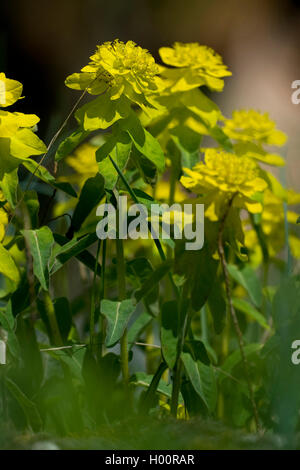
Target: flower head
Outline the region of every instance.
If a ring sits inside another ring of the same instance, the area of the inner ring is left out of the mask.
[[[213,148],[205,150],[205,162],[201,162],[195,165],[192,170],[185,168],[184,171],[189,176],[184,176],[180,179],[183,186],[204,197],[208,206],[205,214],[212,220],[216,220],[219,218],[224,200],[228,200],[234,197],[233,205],[240,208],[244,207],[251,212],[260,212],[262,208],[261,204],[255,200],[255,194],[262,191],[267,187],[267,183],[259,176],[259,170],[255,162],[247,158],[241,158],[234,154]]]
[[[123,94],[133,101],[139,103],[148,93],[152,93],[158,91],[158,78],[159,68],[151,54],[146,50],[137,45],[132,41],[124,42],[117,40],[111,42],[107,42],[97,47],[95,54],[90,57],[91,60],[89,64],[81,69],[82,73],[69,76],[66,81],[66,85],[75,89],[87,89],[90,94],[99,94],[109,88],[112,100],[118,99]]]
[[[224,83],[223,77],[232,75],[227,66],[223,64],[222,57],[209,47],[201,45],[197,43],[182,43],[176,42],[172,48],[168,47],[162,47],[159,51],[161,58],[164,63],[181,69],[180,71],[169,69],[162,74],[171,80],[177,79],[173,87],[173,91],[183,91],[203,85],[207,86],[211,89],[217,91],[222,91]]]
[[[286,142],[286,135],[276,128],[276,123],[271,120],[268,113],[263,113],[253,110],[238,110],[233,112],[231,119],[226,119],[225,121],[223,130],[227,136],[235,140],[245,142],[253,142],[261,144],[266,144],[280,146]]]

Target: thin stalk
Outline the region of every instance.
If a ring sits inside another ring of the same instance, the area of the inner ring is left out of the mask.
[[[101,276],[100,299],[104,299],[106,297],[105,292],[106,285],[105,284],[106,259],[107,247],[107,241],[108,240],[104,239],[102,245],[102,257],[101,272]],[[101,358],[104,353],[104,345],[106,330],[106,321],[104,316],[100,315],[99,323],[100,327],[100,336],[99,355]]]
[[[183,287],[181,295],[180,302],[178,310],[178,333],[177,352],[177,356],[175,365],[173,373],[174,373],[171,401],[171,414],[175,417],[177,417],[177,412],[178,406],[179,396],[181,385],[182,363],[181,359],[181,355],[183,348],[186,335],[189,327],[190,321],[189,302],[186,302],[187,298],[188,300],[189,288],[187,281]]]
[[[52,335],[54,344],[56,346],[62,346],[63,344],[59,328],[56,317],[54,306],[49,293],[50,292],[46,291],[44,293],[44,303],[45,309],[48,319],[49,322]]]
[[[122,181],[129,193],[132,198],[136,204],[139,204],[138,198],[136,196],[134,192],[128,183],[126,179],[118,166],[111,156],[109,156],[110,160],[117,172]],[[155,236],[154,237],[154,242],[156,246],[162,261],[166,261],[166,256],[164,252],[161,244],[159,239]],[[179,298],[179,294],[178,289],[175,283],[171,273],[168,274],[168,275],[174,291],[174,293],[177,299]],[[153,230],[151,226],[151,222],[149,220],[148,225],[149,232],[153,235]]]
[[[232,301],[231,289],[228,269],[224,250],[223,241],[223,237],[226,221],[228,215],[234,199],[235,195],[234,194],[230,201],[220,222],[219,232],[218,237],[218,251],[222,267],[225,282],[227,301],[235,330],[238,338],[239,346],[243,364],[244,364],[245,376],[249,393],[251,403],[256,426],[256,431],[260,429],[258,413],[256,405],[251,381],[250,382],[248,362],[245,354],[244,347],[244,342],[242,332],[241,332],[236,314]]]
[[[121,301],[126,298],[125,263],[124,258],[123,241],[117,237],[116,241],[117,255],[117,274],[118,278],[119,300]],[[128,352],[128,342],[127,327],[123,334],[120,342],[121,350],[121,367],[124,385],[128,387],[129,379],[129,375]]]
[[[97,341],[97,337],[95,329],[95,320],[97,305],[98,305],[97,300],[97,273],[99,261],[99,257],[101,245],[101,241],[99,238],[97,245],[97,249],[93,280],[91,300],[90,323],[90,348],[93,355],[96,351],[95,352]]]
[[[179,397],[181,385],[182,364],[182,362],[180,358],[179,359],[175,367],[174,372],[174,376],[172,392],[171,401],[171,413],[176,419],[177,415]]]

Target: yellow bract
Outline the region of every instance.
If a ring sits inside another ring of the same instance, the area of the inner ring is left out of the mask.
[[[69,76],[66,81],[66,85],[71,88],[78,89],[87,89],[90,94],[99,94],[109,88],[112,101],[118,99],[123,94],[133,101],[139,102],[140,96],[158,91],[159,80],[157,76],[159,72],[159,68],[151,54],[145,49],[138,46],[132,41],[124,42],[117,40],[113,42],[107,42],[98,46],[95,54],[90,57],[91,61],[89,64],[81,69],[82,73]]]
[[[10,79],[6,78],[5,74],[4,73],[0,73],[0,107],[6,107],[11,105],[21,98],[23,87],[21,83],[17,81]]]
[[[211,90],[222,91],[224,84],[223,77],[232,75],[227,66],[223,64],[222,57],[209,47],[201,45],[197,43],[182,43],[176,42],[172,48],[168,47],[162,47],[159,51],[162,61],[166,64],[182,69],[178,71],[170,69],[163,71],[163,76],[166,76],[171,82],[174,81],[172,91],[183,91],[206,84]]]
[[[265,190],[267,184],[263,179],[259,177],[259,171],[257,165],[251,159],[239,157],[233,153],[229,153],[216,149],[206,149],[205,154],[205,163],[201,162],[195,165],[192,170],[185,168],[184,171],[188,175],[181,178],[181,184],[192,191],[205,197],[207,205],[206,214],[211,220],[217,220],[220,216],[222,209],[224,210],[224,199],[228,200],[235,194],[233,205],[236,207],[245,208],[253,213],[261,212],[262,208],[261,203],[252,198],[258,193]]]
[[[237,141],[250,142],[256,142],[262,144],[266,144],[280,146],[285,144],[286,140],[286,135],[281,131],[276,129],[276,125],[274,121],[271,120],[268,113],[263,113],[253,110],[239,110],[233,112],[232,119],[225,119],[223,130],[227,136]]]

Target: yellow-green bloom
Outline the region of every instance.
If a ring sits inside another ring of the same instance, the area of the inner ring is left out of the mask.
[[[140,104],[141,100],[145,99],[145,95],[158,91],[159,87],[159,68],[151,54],[146,50],[137,45],[132,41],[124,42],[117,40],[98,45],[95,54],[90,57],[91,61],[89,64],[81,69],[81,73],[69,76],[66,80],[66,85],[71,88],[76,89],[86,89],[91,94],[99,94],[109,89],[111,99],[116,100],[123,94],[131,100]]]
[[[267,151],[263,146],[264,144],[268,145],[281,146],[286,142],[286,135],[281,131],[276,128],[276,123],[271,120],[268,113],[262,113],[251,109],[249,110],[238,110],[233,112],[231,119],[224,119],[224,125],[223,130],[225,134],[235,142],[234,147],[235,153],[240,156],[244,156],[255,159],[268,164],[278,166],[285,166],[285,161],[281,156]]]
[[[262,208],[261,203],[255,200],[256,194],[265,190],[267,184],[259,175],[259,169],[253,160],[246,158],[241,158],[234,154],[213,148],[205,150],[205,162],[201,162],[195,165],[192,170],[185,168],[184,170],[187,175],[181,178],[181,183],[188,189],[197,194],[204,196],[204,201],[207,205],[205,215],[212,220],[218,220],[224,211],[224,202],[228,201],[234,196],[233,207],[246,208],[249,212],[256,213],[261,212]]]
[[[23,87],[21,83],[15,80],[9,79],[5,77],[7,76],[3,73],[0,73],[0,107],[6,107],[11,105],[21,98]]]
[[[286,135],[281,131],[276,128],[276,123],[272,120],[270,118],[268,113],[262,113],[251,109],[249,110],[237,110],[233,112],[231,119],[225,119],[223,130],[228,137],[235,140],[245,142],[255,142],[261,144],[280,146],[284,145],[286,141]]]
[[[34,126],[39,122],[39,118],[35,115],[28,115],[16,112],[12,113],[5,110],[0,109],[0,159],[1,163],[0,170],[0,182],[5,173],[9,173],[19,166],[22,161],[34,155],[39,155],[46,152],[46,147],[42,141],[37,137],[33,131]],[[7,79],[4,74],[0,74],[0,87],[1,85],[1,79],[4,84],[4,91],[1,98],[5,103],[0,106],[8,106],[16,102],[21,97],[22,89],[22,84],[14,80]]]
[[[215,91],[222,91],[224,84],[222,77],[233,75],[231,73],[223,63],[222,57],[209,47],[201,45],[197,43],[183,43],[177,42],[171,47],[162,47],[159,51],[162,61],[166,64],[180,69],[181,70],[171,69],[164,69],[161,74],[169,80],[169,85],[172,85],[172,91],[183,91],[204,85]]]

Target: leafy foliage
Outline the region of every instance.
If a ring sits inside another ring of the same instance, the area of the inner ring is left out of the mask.
[[[104,423],[114,423],[140,412],[158,419],[170,414],[180,419],[188,419],[199,415],[218,419],[227,425],[253,431],[256,426],[293,435],[299,424],[298,378],[289,358],[291,345],[299,325],[299,281],[294,260],[300,256],[297,228],[298,214],[286,207],[300,203],[300,196],[282,185],[265,165],[284,166],[284,159],[267,146],[283,146],[287,139],[267,114],[252,110],[236,110],[228,120],[205,91],[223,91],[225,77],[232,75],[221,57],[211,49],[195,43],[162,47],[159,52],[164,65],[156,64],[151,54],[134,43],[116,40],[99,45],[89,64],[65,80],[69,88],[88,94],[91,100],[75,111],[76,127],[57,145],[55,138],[48,149],[37,135],[39,117],[5,110],[21,98],[23,85],[0,74],[5,90],[0,112],[0,334],[7,347],[7,364],[0,367],[4,390],[0,413],[18,429],[53,432],[62,436],[95,430]],[[205,204],[205,241],[202,249],[187,252],[184,240],[176,240],[176,210],[170,220],[171,239],[123,240],[118,227],[115,239],[98,240],[96,208],[102,200],[119,211],[119,195],[126,195],[133,204],[143,203],[148,211],[153,203]],[[55,165],[52,173],[43,166],[44,157],[54,150]],[[21,165],[29,175],[29,185],[19,182]],[[46,188],[52,195],[46,205],[42,196]],[[288,262],[284,261],[283,248],[289,251]]]

